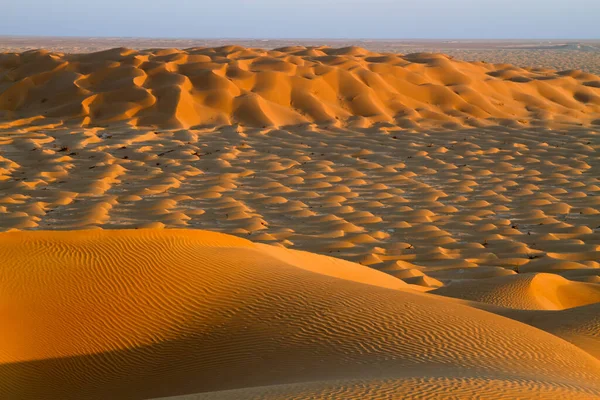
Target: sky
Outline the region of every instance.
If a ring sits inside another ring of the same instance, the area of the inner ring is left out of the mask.
[[[0,35],[185,38],[281,38],[444,39],[600,39],[600,0],[308,0],[40,0],[0,0]]]

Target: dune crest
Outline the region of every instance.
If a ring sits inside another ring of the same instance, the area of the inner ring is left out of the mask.
[[[190,230],[103,231],[1,233],[0,264],[0,295],[5,306],[1,314],[0,389],[9,398],[79,399],[136,398],[200,394],[200,398],[216,391],[226,397],[267,396],[285,398],[299,393],[342,393],[347,397],[401,393],[404,398],[423,398],[431,395],[433,390],[449,390],[469,397],[483,393],[492,397],[512,395],[575,398],[600,396],[600,361],[569,343],[530,326],[439,297],[413,291],[402,284],[393,288],[396,279],[363,266],[318,262],[328,257],[276,249],[224,234]],[[355,278],[357,269],[362,269],[360,281]],[[286,251],[294,263],[286,263]]]
[[[600,77],[579,71],[557,71],[539,68],[520,68],[513,65],[458,61],[442,54],[419,53],[406,55],[374,53],[361,48],[291,47],[268,50],[226,46],[215,48],[165,49],[137,51],[119,48],[88,54],[62,54],[42,50],[0,54],[0,111],[6,119],[15,120],[34,117],[76,121],[85,125],[122,121],[138,126],[181,127],[238,124],[253,126],[280,126],[313,123],[340,124],[346,122],[392,122],[410,126],[430,125],[475,126],[512,123],[527,124],[537,121],[585,124],[600,122]]]
[[[212,48],[130,50],[122,47],[90,54],[65,54],[40,50],[0,55],[0,240],[0,398],[27,399],[268,398],[495,398],[600,399],[600,157],[600,77],[588,73],[459,61],[441,54],[379,54],[360,48],[288,47],[271,50],[227,46]]]
[[[469,280],[455,282],[448,286],[434,290],[432,293],[490,304],[508,308],[527,310],[562,310],[596,303],[600,303],[600,285],[592,283],[574,282],[555,274],[543,273],[527,273],[487,279]]]

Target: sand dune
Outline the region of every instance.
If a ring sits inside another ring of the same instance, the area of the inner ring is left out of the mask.
[[[207,229],[241,236],[255,241],[329,255],[370,266],[410,283],[433,289],[456,280],[492,278],[525,273],[552,273],[573,281],[596,283],[600,276],[600,206],[598,173],[600,136],[593,128],[562,129],[493,127],[473,129],[403,129],[396,126],[350,127],[261,128],[229,127],[196,129],[154,130],[117,125],[89,128],[30,123],[25,125],[0,127],[0,229],[102,229],[155,227]]]
[[[579,71],[555,71],[541,68],[529,69],[503,64],[458,61],[441,54],[420,53],[405,55],[376,53],[357,47],[340,48],[294,46],[270,50],[226,46],[218,48],[164,49],[136,51],[124,47],[87,54],[51,53],[43,50],[0,54],[0,109],[8,119],[35,118],[75,120],[85,126],[123,120],[137,126],[186,127],[201,125],[225,125],[237,123],[250,126],[281,126],[314,123],[340,124],[346,121],[389,122],[415,126],[437,124],[453,126],[482,126],[513,122],[526,125],[539,120],[562,123],[599,123],[596,116],[600,111],[600,77]]]
[[[431,293],[486,303],[503,307],[526,310],[561,310],[600,302],[600,285],[589,283],[574,282],[553,274],[522,274],[505,276],[501,277],[454,282],[450,285],[436,290]]]
[[[590,398],[600,395],[600,361],[564,340],[527,325],[411,289],[394,278],[366,267],[318,256],[254,244],[243,239],[216,233],[185,230],[147,230],[139,231],[16,232],[0,234],[3,245],[0,249],[3,314],[0,383],[7,398],[143,398],[201,393],[198,398],[212,398],[215,390],[217,398],[254,397],[287,398],[300,395],[361,397],[368,393],[381,397],[388,393],[402,393],[405,398],[436,397],[435,392],[450,390],[457,395],[508,398],[515,396]]]
[[[500,41],[496,40],[386,40],[298,39],[203,39],[131,38],[106,38],[11,36],[2,36],[0,40],[0,52],[20,52],[42,48],[55,52],[72,53],[83,53],[96,52],[118,47],[125,47],[135,49],[181,48],[204,47],[220,47],[226,45],[237,45],[248,48],[260,47],[270,49],[298,46],[317,47],[327,46],[336,47],[361,46],[371,51],[383,53],[444,53],[462,60],[482,61],[522,66],[569,70],[577,69],[596,74],[600,74],[600,64],[597,59],[600,48],[600,40],[567,40],[563,41],[513,40]]]
[[[595,396],[588,393],[574,393],[562,388],[558,389],[538,388],[536,392],[523,391],[521,386],[507,386],[500,382],[493,379],[469,378],[452,379],[435,377],[423,378],[408,378],[401,380],[366,380],[340,381],[336,383],[321,382],[304,384],[290,384],[273,387],[269,387],[267,392],[266,388],[262,387],[239,390],[231,390],[163,398],[171,400],[236,399],[242,398],[263,399],[278,399],[301,398],[321,399],[352,398],[395,398],[400,393],[419,393],[414,397],[409,395],[402,398],[434,399],[443,398],[475,398],[508,399],[525,398],[548,399],[564,398],[568,399],[595,398]],[[524,385],[531,385],[532,382],[522,381]],[[441,395],[442,393],[451,395]]]
[[[507,308],[491,305],[484,303],[478,303],[471,301],[460,303],[497,314],[528,324],[557,336],[572,343],[600,360],[600,303],[596,302],[588,305],[561,310],[550,311],[546,310],[527,310]]]
[[[600,399],[600,170],[600,77],[588,73],[459,61],[440,54],[378,54],[361,48],[291,47],[269,50],[227,46],[216,48],[133,50],[121,48],[90,54],[65,54],[40,51],[0,54],[0,232],[0,369],[0,398],[20,399],[263,398],[543,398]]]

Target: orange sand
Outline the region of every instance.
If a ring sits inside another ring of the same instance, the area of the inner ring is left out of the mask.
[[[523,396],[582,398],[600,395],[600,361],[564,340],[521,323],[413,290],[395,278],[369,268],[319,256],[278,249],[226,235],[204,231],[166,230],[119,231],[43,232],[17,232],[0,234],[2,316],[0,364],[0,386],[6,398],[145,398],[211,391],[197,398],[260,396],[279,398],[317,393],[356,398],[372,392],[380,397],[392,390],[408,399],[448,390],[465,397],[484,395],[493,398]],[[254,387],[247,392],[239,388]]]
[[[93,54],[63,54],[40,51],[0,54],[0,332],[0,399],[119,399],[172,398],[188,399],[293,398],[494,398],[600,399],[600,77],[585,73],[463,62],[438,54],[382,55],[357,48],[287,48],[271,51],[230,47],[207,49],[133,51],[121,48]]]
[[[600,105],[600,81],[597,76],[579,71],[559,72],[543,68],[526,69],[504,64],[461,62],[440,54],[379,54],[355,47],[341,49],[290,47],[273,50],[249,49],[237,46],[227,46],[219,48],[165,49],[151,51],[137,51],[121,48],[94,53],[74,55],[36,51],[0,54],[0,108],[9,119],[51,117],[75,119],[86,125],[125,120],[135,125],[156,125],[174,127],[239,123],[252,126],[291,125],[311,123],[329,123],[357,119],[369,122],[391,122],[405,126],[428,124],[433,121],[451,126],[478,126],[509,122],[527,124],[534,120],[550,120],[560,122],[597,122]]]

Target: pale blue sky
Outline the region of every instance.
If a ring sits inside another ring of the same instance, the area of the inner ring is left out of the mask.
[[[600,38],[600,0],[341,0],[101,0],[0,0],[0,35],[92,36],[175,37],[204,38],[480,38]]]

